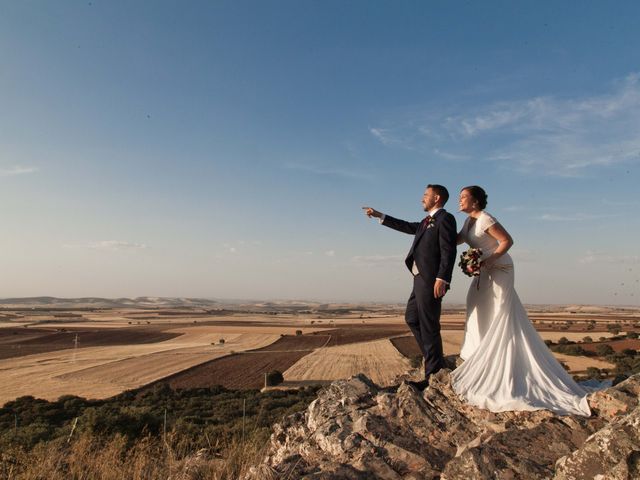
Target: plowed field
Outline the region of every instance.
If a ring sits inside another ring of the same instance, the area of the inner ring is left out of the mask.
[[[640,350],[640,339],[624,339],[622,340],[615,340],[607,342],[603,342],[583,343],[580,344],[584,350],[595,352],[597,349],[598,345],[605,344],[611,346],[615,352],[621,352],[626,349]]]
[[[35,328],[6,328],[0,329],[0,359],[10,358],[74,348],[76,336],[78,340],[78,347],[114,346],[134,344],[150,344],[165,341],[177,337],[182,334],[175,332],[164,332],[156,328],[137,328],[94,329],[69,328],[62,332],[55,329]]]
[[[159,383],[166,383],[173,388],[199,388],[220,385],[232,389],[257,389],[264,386],[264,374],[272,370],[285,371],[303,357],[326,344],[330,337],[319,334],[315,335],[285,336],[267,346],[259,349],[227,356],[195,366],[170,376],[144,388],[149,388]]]

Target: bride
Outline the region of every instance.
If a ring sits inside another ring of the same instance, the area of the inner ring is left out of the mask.
[[[514,288],[514,273],[512,260],[507,252],[513,243],[511,236],[493,217],[484,211],[487,201],[487,195],[481,187],[471,186],[463,189],[460,194],[459,205],[461,211],[467,213],[468,217],[458,235],[458,244],[465,242],[474,248],[480,248],[483,252],[480,273],[471,283],[467,298],[467,316],[464,340],[460,356],[465,362],[451,373],[453,389],[471,404],[495,412],[515,410],[528,410],[547,409],[559,414],[575,414],[589,416],[590,411],[585,392],[570,376],[553,356],[531,323]]]

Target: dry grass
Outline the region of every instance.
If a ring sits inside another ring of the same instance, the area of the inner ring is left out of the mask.
[[[232,480],[243,477],[252,465],[258,464],[265,453],[266,443],[262,435],[257,435],[244,442],[236,442],[226,446],[200,450],[196,452],[187,452],[182,449],[178,437],[169,434],[166,443],[159,439],[147,437],[130,444],[123,436],[116,436],[103,441],[86,433],[68,444],[64,440],[38,444],[30,453],[17,450],[0,452],[0,480],[153,480],[158,479],[181,480]]]
[[[593,367],[601,369],[607,369],[611,371],[615,369],[615,365],[597,358],[582,356],[574,356],[563,354],[556,352],[552,352],[556,359],[566,364],[571,374],[585,374],[588,367]]]

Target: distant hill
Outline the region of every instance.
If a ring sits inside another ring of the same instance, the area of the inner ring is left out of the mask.
[[[61,298],[45,296],[39,297],[9,298],[0,299],[0,307],[7,308],[40,308],[44,307],[53,308],[140,308],[177,307],[209,307],[218,306],[220,303],[214,300],[197,298],[165,297],[152,297],[118,298],[114,299],[95,297],[69,298]]]

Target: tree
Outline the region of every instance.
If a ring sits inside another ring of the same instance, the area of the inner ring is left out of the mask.
[[[265,386],[275,386],[281,384],[284,380],[283,376],[281,372],[277,370],[273,370],[265,374]]]
[[[618,335],[620,333],[621,329],[620,325],[618,324],[612,324],[607,327],[607,330],[614,334],[614,335]]]
[[[578,356],[586,354],[584,350],[581,346],[577,345],[569,345],[564,348],[563,353],[569,355]]]
[[[569,344],[569,340],[565,337],[561,337],[558,341],[558,344],[563,345]]]
[[[593,341],[592,337],[588,336],[586,336],[583,338],[583,342],[586,343],[592,343]]]
[[[601,344],[596,346],[596,352],[598,355],[603,357],[615,353],[614,349],[609,345],[607,344]]]

